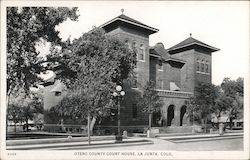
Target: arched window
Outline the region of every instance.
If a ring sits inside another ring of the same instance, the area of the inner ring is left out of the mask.
[[[209,66],[208,61],[206,61],[205,66],[205,72],[208,73],[209,73]]]
[[[198,71],[199,73],[200,69],[200,61],[197,57],[196,64],[196,71]]]
[[[163,64],[164,63],[160,62],[156,65],[158,66],[158,71],[163,71]]]
[[[205,68],[204,60],[202,60],[201,65],[201,72],[204,72],[204,66]]]
[[[132,44],[132,47],[136,47],[136,43],[135,40]]]
[[[141,44],[138,50],[138,60],[143,61],[145,61],[145,48],[143,44]]]
[[[130,47],[129,42],[129,40],[127,39],[124,41],[127,46]]]

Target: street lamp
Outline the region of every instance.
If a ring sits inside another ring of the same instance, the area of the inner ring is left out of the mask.
[[[116,86],[116,90],[117,91],[113,92],[113,96],[117,98],[118,107],[117,105],[118,111],[117,117],[118,121],[118,135],[116,137],[116,142],[120,142],[122,141],[122,137],[120,127],[120,104],[121,96],[122,98],[125,94],[125,92],[123,91],[121,86],[119,85]]]

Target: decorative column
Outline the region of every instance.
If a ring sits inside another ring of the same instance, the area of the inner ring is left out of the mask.
[[[174,115],[174,121],[175,119],[174,125],[176,126],[180,126],[180,108],[176,106],[175,108]]]

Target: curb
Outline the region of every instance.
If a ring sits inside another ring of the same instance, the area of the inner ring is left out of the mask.
[[[88,149],[99,148],[103,148],[116,147],[129,146],[133,146],[146,145],[155,144],[151,141],[149,141],[147,142],[134,143],[128,144],[116,144],[112,143],[112,145],[108,144],[109,145],[105,144],[101,145],[85,146],[74,147],[70,149]],[[56,148],[52,150],[68,150],[71,148],[67,148],[63,147],[65,148]]]
[[[26,140],[28,139],[22,140],[7,140],[6,143],[7,146],[11,146],[24,145],[41,144],[45,144],[58,143],[62,143],[79,142],[87,142],[88,140],[88,138],[86,137],[73,137],[71,138],[62,138],[46,139],[32,139]],[[109,136],[104,137],[91,137],[91,141],[98,141],[111,140],[115,140],[115,137],[113,136]]]
[[[188,139],[181,138],[177,138],[161,139],[164,140],[174,143],[179,143],[192,142],[207,141],[219,140],[226,139],[232,139],[243,138],[243,135],[236,135],[230,136],[226,135],[228,136],[219,136],[207,137],[203,137],[187,138]]]

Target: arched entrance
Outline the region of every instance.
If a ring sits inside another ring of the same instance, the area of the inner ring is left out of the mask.
[[[167,113],[167,126],[171,126],[172,121],[174,117],[174,110],[175,106],[174,105],[170,105],[168,108]]]
[[[180,114],[180,126],[181,126],[185,123],[186,125],[186,119],[187,121],[186,116],[184,116],[186,112],[187,107],[185,105],[181,107]]]

